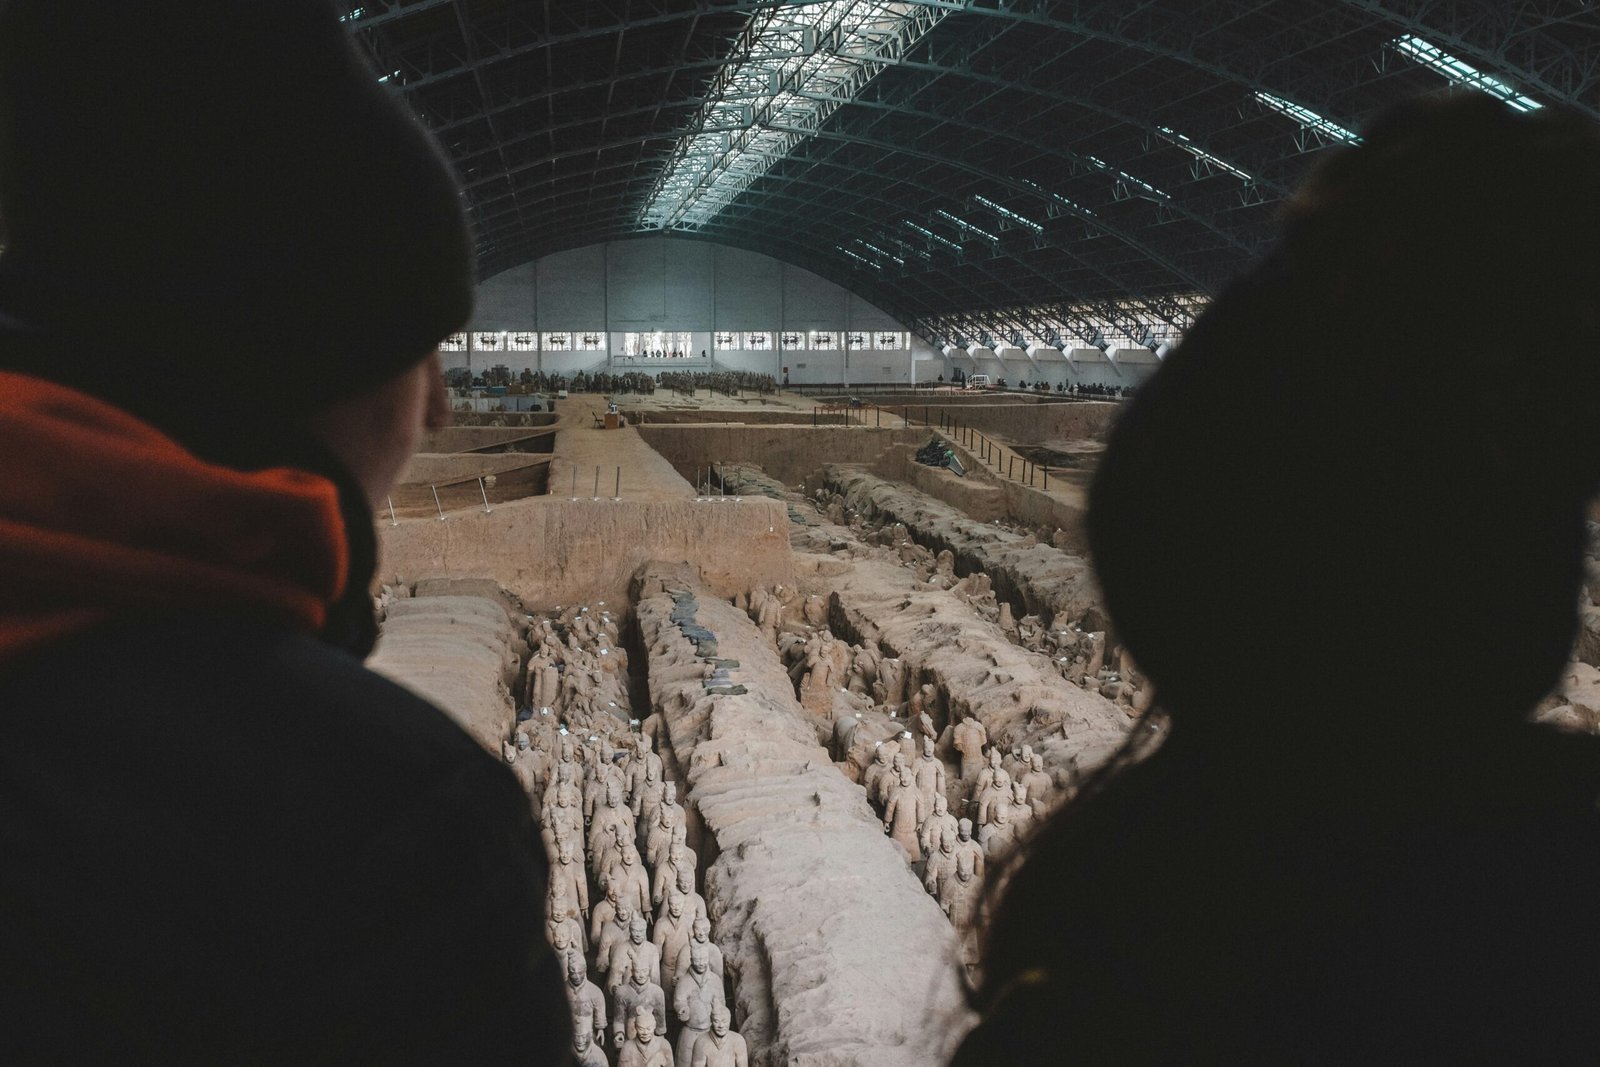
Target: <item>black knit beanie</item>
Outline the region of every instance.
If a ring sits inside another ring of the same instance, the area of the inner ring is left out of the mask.
[[[0,368],[36,374],[91,393],[144,417],[203,452],[236,452],[239,439],[297,436],[311,413],[376,386],[413,365],[468,319],[472,303],[472,248],[456,181],[434,142],[354,49],[329,0],[94,0],[0,0],[0,215],[7,246],[0,258]]]

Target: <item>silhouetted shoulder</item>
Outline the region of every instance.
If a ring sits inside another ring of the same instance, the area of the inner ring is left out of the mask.
[[[118,1050],[159,1049],[163,1058],[224,1058],[254,1062],[494,1057],[529,1045],[528,1005],[559,1002],[555,970],[537,928],[544,867],[525,799],[511,776],[438,709],[311,638],[226,619],[190,618],[100,629],[0,677],[0,851],[3,969],[12,972],[5,1030],[14,1048],[98,1050],[97,1040],[115,1040]],[[58,1017],[66,1005],[86,1003],[106,1014],[107,1028],[73,1030]],[[560,1018],[547,1028],[553,1051],[565,1037]]]

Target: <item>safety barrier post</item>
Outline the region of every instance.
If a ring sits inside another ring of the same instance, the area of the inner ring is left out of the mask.
[[[598,488],[600,472],[600,467],[598,464],[595,468],[594,488],[591,500],[598,501]]]
[[[613,500],[616,501],[620,501],[620,466],[617,466],[616,473],[615,488]]]

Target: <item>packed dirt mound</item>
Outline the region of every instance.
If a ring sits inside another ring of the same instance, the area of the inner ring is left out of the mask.
[[[743,611],[701,594],[685,568],[651,567],[638,580],[637,618],[650,659],[650,695],[664,758],[674,761],[707,830],[706,895],[721,946],[735,977],[737,1011],[755,1065],[898,1067],[943,1062],[943,1046],[969,1025],[958,984],[957,943],[951,925],[912,875],[899,848],[887,838],[862,789],[836,769],[796,699],[776,651]]]

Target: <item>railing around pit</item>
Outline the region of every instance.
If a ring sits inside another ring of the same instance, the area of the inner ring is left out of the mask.
[[[993,465],[993,473],[1028,486],[1048,490],[1052,468],[1017,454],[998,442],[991,439],[974,427],[961,421],[958,416],[941,410],[938,416],[938,428],[949,439],[962,446],[984,463],[986,469]]]
[[[404,509],[408,518],[435,517],[439,522],[447,521],[449,513],[463,511],[490,514],[496,505],[560,491],[549,480],[548,463],[540,463],[487,475],[444,482],[407,484],[396,488],[386,499],[390,526],[398,525],[398,512]],[[591,490],[590,500],[599,501],[608,489],[611,502],[623,500],[623,466],[615,466],[611,471],[595,466],[592,481],[575,467],[571,471],[571,500],[581,499],[580,487]],[[537,492],[523,491],[537,488]]]
[[[1022,484],[1048,490],[1051,467],[1017,454],[959,419],[960,408],[952,410],[930,405],[904,405],[897,408],[885,408],[874,405],[849,404],[845,405],[818,405],[813,408],[813,426],[842,425],[882,428],[885,414],[890,418],[889,428],[935,427],[975,455],[987,466],[993,462],[994,473]]]

